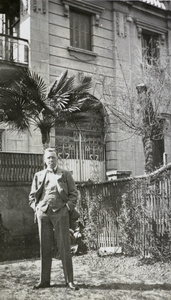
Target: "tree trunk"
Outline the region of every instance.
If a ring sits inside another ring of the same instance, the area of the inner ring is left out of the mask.
[[[49,148],[50,142],[50,129],[48,128],[43,128],[39,129],[41,130],[42,139],[43,149],[44,150],[48,148]]]
[[[50,147],[50,144],[48,143],[44,143],[43,146],[43,150],[45,150]]]
[[[154,171],[153,153],[153,141],[149,138],[151,137],[148,137],[144,136],[142,140],[143,141],[143,145],[145,158],[145,169],[146,173],[152,173],[150,172]]]

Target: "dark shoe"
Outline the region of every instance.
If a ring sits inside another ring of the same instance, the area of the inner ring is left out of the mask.
[[[50,283],[46,282],[48,283],[44,282],[46,283],[41,283],[40,281],[40,283],[34,286],[33,289],[47,288],[50,287]]]
[[[75,285],[71,282],[70,281],[67,285],[67,287],[71,289],[72,290],[79,290],[79,287]]]

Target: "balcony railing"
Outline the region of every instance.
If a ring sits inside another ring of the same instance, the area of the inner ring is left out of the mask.
[[[8,35],[0,34],[0,60],[17,63],[24,64],[28,64],[29,51],[28,44],[28,40]]]

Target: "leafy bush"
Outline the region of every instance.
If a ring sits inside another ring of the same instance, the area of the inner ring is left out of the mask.
[[[99,217],[99,212],[101,208],[102,198],[100,195],[98,196],[91,197],[91,198],[86,209],[84,209],[84,241],[86,245],[89,250],[94,249],[95,251],[98,247],[98,236],[100,232],[103,225],[100,220]]]
[[[171,258],[171,233],[164,222],[163,223],[164,232],[160,234],[156,227],[160,225],[161,219],[156,220],[153,216],[154,210],[155,209],[149,208],[149,192],[151,187],[146,181],[143,185],[141,181],[141,188],[136,184],[138,183],[133,182],[129,191],[122,196],[122,205],[120,214],[119,219],[119,226],[122,238],[122,242],[121,243],[125,254],[130,256],[139,255],[157,260],[163,260]],[[156,195],[154,196],[158,197],[158,189],[155,190]],[[170,219],[169,215],[167,219],[170,224]],[[137,193],[138,188],[140,193]],[[158,208],[159,212],[161,210]],[[166,212],[169,214],[169,211]]]

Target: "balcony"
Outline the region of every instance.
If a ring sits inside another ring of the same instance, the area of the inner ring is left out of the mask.
[[[0,61],[13,63],[16,64],[21,64],[26,66],[28,65],[29,55],[28,40],[12,36],[8,35],[0,34]]]

